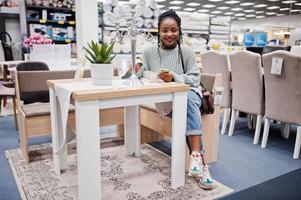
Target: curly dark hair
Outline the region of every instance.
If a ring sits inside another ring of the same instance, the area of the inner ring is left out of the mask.
[[[179,38],[177,42],[179,54],[179,62],[180,60],[181,48],[180,44],[181,44],[183,40],[183,36],[181,26],[181,18],[177,15],[175,11],[171,10],[169,10],[164,12],[159,16],[158,21],[158,33],[160,33],[160,26],[163,20],[167,19],[168,18],[174,19],[176,21],[179,28]],[[160,47],[161,43],[160,34],[158,34],[158,39],[157,43],[158,47],[158,53],[161,61]]]

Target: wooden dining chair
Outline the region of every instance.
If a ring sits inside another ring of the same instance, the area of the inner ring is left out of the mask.
[[[12,98],[13,104],[13,111],[14,115],[15,125],[16,130],[18,130],[17,120],[16,109],[15,91],[15,88],[13,88],[5,87],[2,83],[1,81],[0,83],[0,114],[1,112],[2,102],[2,98],[4,98],[8,97]]]

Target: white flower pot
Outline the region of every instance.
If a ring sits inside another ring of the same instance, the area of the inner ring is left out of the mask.
[[[114,69],[113,64],[99,64],[91,63],[91,75],[92,81],[94,85],[112,85],[113,75],[113,71]]]

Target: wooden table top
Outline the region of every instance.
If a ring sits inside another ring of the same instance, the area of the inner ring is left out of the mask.
[[[114,85],[114,81],[121,80],[116,78],[117,79],[113,79],[113,85],[106,88],[88,90],[76,91],[72,92],[72,97],[76,100],[80,101],[97,100],[125,97],[137,96],[157,94],[163,94],[173,92],[185,92],[189,91],[190,87],[189,85],[174,82],[166,83],[158,83],[150,84],[135,86],[122,87],[118,87],[118,85]],[[61,79],[59,80],[48,80],[46,84],[50,87],[54,87],[56,83],[57,84],[68,83],[75,83],[87,81],[91,81],[91,79],[84,79],[80,80],[70,79]]]

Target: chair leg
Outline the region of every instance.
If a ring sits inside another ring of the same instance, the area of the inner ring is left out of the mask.
[[[1,114],[2,102],[2,97],[0,97],[0,116]]]
[[[231,136],[233,135],[236,118],[236,114],[239,113],[233,109],[232,108],[231,118],[229,130],[228,135]]]
[[[223,122],[221,132],[222,135],[224,135],[226,130],[227,124],[229,120],[230,108],[226,108],[224,109],[223,118]]]
[[[291,124],[285,123],[280,124],[282,125],[281,130],[281,134],[283,138],[288,139],[289,138],[290,130],[290,125]]]
[[[301,126],[298,126],[297,128],[297,132],[295,144],[293,157],[294,159],[298,159],[299,157],[300,150],[301,144]]]
[[[29,156],[28,143],[28,139],[27,135],[26,128],[24,120],[20,119],[19,123],[20,123],[19,131],[20,147],[21,151],[26,162],[27,163],[29,163]]]
[[[255,133],[254,137],[253,144],[258,144],[260,135],[261,127],[261,125],[262,115],[257,115],[256,126]]]
[[[269,132],[270,124],[269,118],[268,120],[266,117],[265,122],[263,136],[261,146],[261,148],[266,148],[268,136]]]
[[[12,97],[13,103],[13,111],[14,113],[15,127],[18,132],[18,130],[17,115],[16,112],[16,101],[15,97]]]
[[[251,114],[247,114],[247,123],[248,129],[252,129],[252,115]]]

